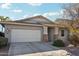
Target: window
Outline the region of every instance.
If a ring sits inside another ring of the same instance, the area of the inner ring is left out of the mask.
[[[64,36],[64,30],[61,30],[61,36]]]

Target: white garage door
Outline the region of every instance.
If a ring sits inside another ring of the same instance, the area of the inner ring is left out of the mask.
[[[41,41],[41,30],[24,30],[16,29],[12,29],[11,34],[11,42],[30,42]]]

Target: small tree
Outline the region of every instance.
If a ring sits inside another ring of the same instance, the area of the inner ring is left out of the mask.
[[[64,15],[66,18],[70,18],[71,20],[71,21],[68,25],[68,27],[71,34],[72,32],[72,35],[70,35],[70,39],[72,39],[69,41],[73,42],[71,43],[75,45],[73,46],[77,46],[78,43],[79,45],[79,6],[78,8],[79,4],[66,4],[68,5],[64,5],[64,11],[65,9],[64,14]]]
[[[9,17],[1,16],[0,17],[0,21],[10,21],[10,18]],[[3,31],[4,25],[2,24],[1,23],[2,27],[2,33]]]

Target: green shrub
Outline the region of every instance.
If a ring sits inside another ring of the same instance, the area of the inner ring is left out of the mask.
[[[57,41],[56,39],[52,45],[58,47],[64,47],[65,45],[63,41],[59,39]]]
[[[0,48],[1,48],[7,45],[8,41],[8,39],[4,37],[0,37]]]

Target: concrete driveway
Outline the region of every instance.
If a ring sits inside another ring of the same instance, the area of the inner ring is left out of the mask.
[[[47,54],[52,54],[53,56],[53,53],[51,51],[55,51],[60,49],[55,47],[54,47],[48,43],[40,42],[32,42],[28,43],[14,43],[10,45],[9,51],[8,55],[24,55],[22,56],[27,55],[31,55],[29,54],[35,55],[33,54],[38,55],[40,54],[38,53],[41,53],[40,55]],[[44,53],[42,52],[46,52],[46,53]],[[50,50],[50,53],[48,53],[49,52]],[[36,54],[37,53],[39,54]]]

